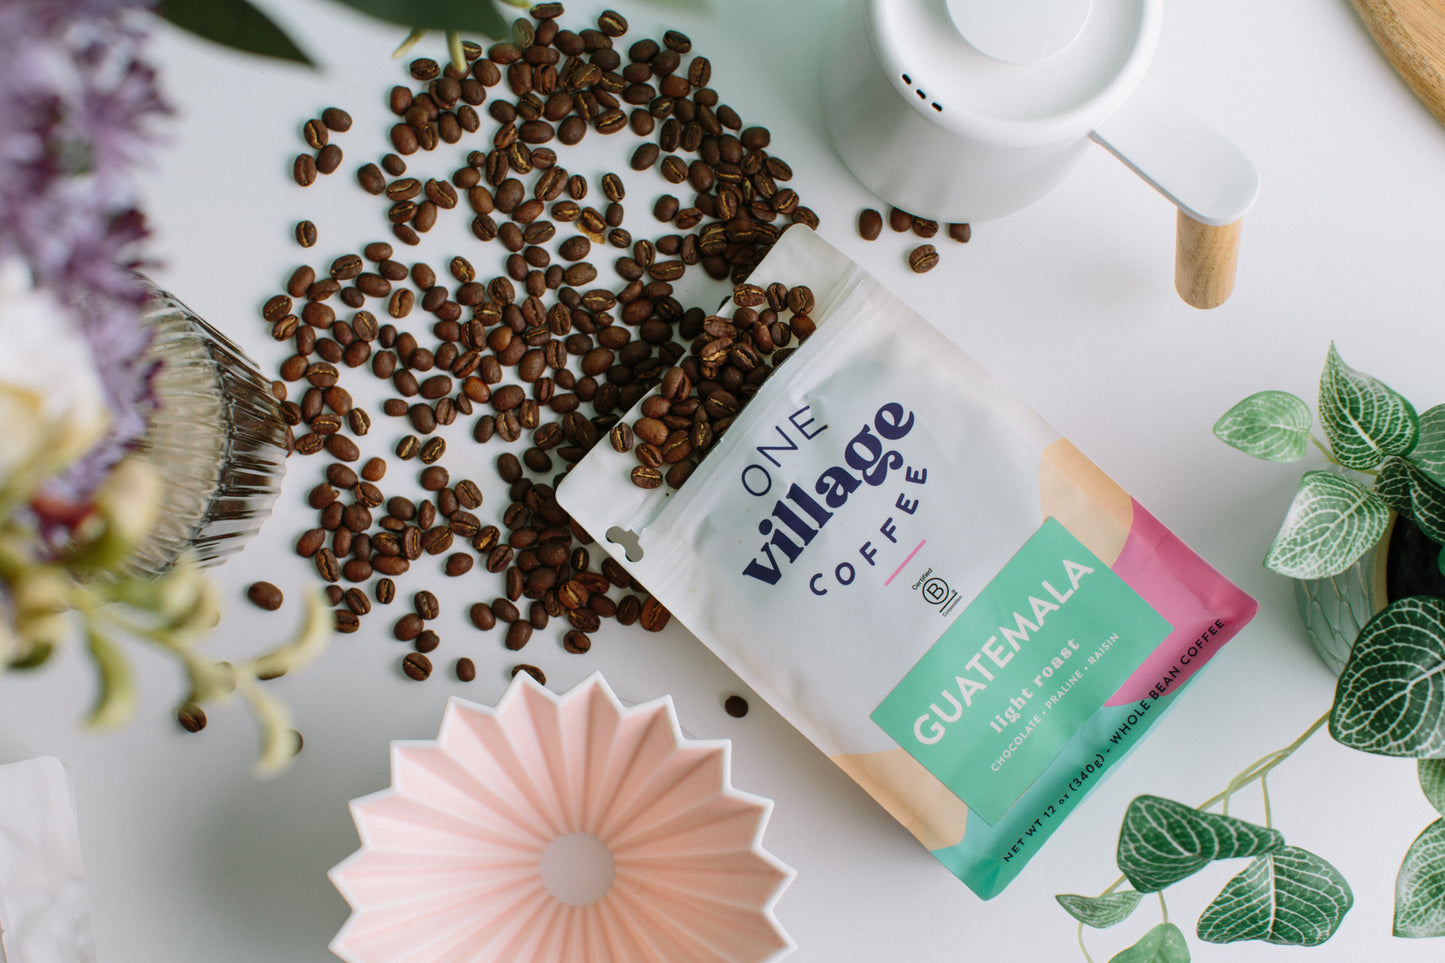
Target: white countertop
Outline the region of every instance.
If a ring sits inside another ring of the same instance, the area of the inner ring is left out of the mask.
[[[817,106],[818,36],[837,0],[618,3],[637,37],[679,27],[714,64],[714,85],[747,121],[772,128],[772,151],[795,167],[794,187],[821,216],[821,235],[859,261],[1028,400],[1164,523],[1263,604],[1260,612],[1121,768],[1086,800],[1002,896],[981,902],[759,699],[740,721],[721,709],[737,679],[676,624],[659,637],[609,624],[586,656],[567,655],[548,629],[524,653],[561,690],[600,669],[623,699],[641,701],[670,693],[691,736],[733,739],[733,784],[776,802],[764,845],[799,873],[776,908],[801,961],[1079,960],[1074,923],[1053,901],[1054,893],[1096,893],[1115,879],[1113,849],[1126,803],[1146,792],[1197,804],[1263,754],[1287,744],[1329,707],[1334,682],[1299,628],[1289,583],[1259,564],[1292,494],[1300,468],[1261,465],[1212,438],[1212,422],[1237,399],[1273,387],[1311,398],[1331,339],[1351,365],[1383,379],[1424,408],[1441,402],[1445,131],[1396,76],[1346,1],[1172,0],[1152,75],[1244,147],[1262,173],[1261,197],[1245,223],[1237,287],[1230,302],[1207,314],[1185,306],[1172,291],[1174,209],[1100,148],[1045,200],[1005,220],[977,225],[967,247],[940,240],[941,266],[924,277],[906,270],[907,240],[889,232],[869,245],[855,234],[855,215],[872,201],[829,151]],[[448,695],[495,703],[515,656],[469,628],[454,603],[433,678],[421,685],[403,678],[387,618],[373,615],[306,672],[270,684],[293,708],[306,748],[290,772],[266,782],[250,776],[255,729],[239,705],[215,710],[204,734],[181,732],[168,709],[182,689],[178,671],[158,655],[137,651],[144,706],[129,728],[101,736],[78,731],[93,681],[77,647],[37,675],[0,678],[0,763],[51,753],[67,763],[74,783],[99,956],[104,963],[322,961],[348,910],[324,874],[358,845],[345,802],[389,784],[387,741],[434,737]],[[405,74],[388,56],[403,34],[324,3],[267,3],[325,66],[314,72],[226,53],[166,29],[150,47],[178,115],[145,188],[160,282],[273,370],[281,356],[257,314],[303,256],[289,236],[299,216],[320,225],[317,265],[383,234],[377,204],[357,191],[352,171],[384,152],[385,92]],[[1442,944],[1390,937],[1395,874],[1407,846],[1435,815],[1418,789],[1413,763],[1353,753],[1320,734],[1269,778],[1274,825],[1342,870],[1356,901],[1333,941],[1309,952],[1310,961],[1438,960]],[[289,631],[296,605],[265,614],[245,603],[243,588],[259,577],[297,587],[315,576],[289,549],[310,514],[303,501],[322,466],[294,458],[278,511],[244,552],[216,571],[229,609],[209,648],[228,657]],[[1216,866],[1168,890],[1169,910],[1201,962],[1292,960],[1291,951],[1252,943],[1212,946],[1193,937],[1194,921],[1237,866]],[[303,121],[333,103],[355,116],[342,171],[304,192],[289,179]],[[1117,929],[1088,934],[1094,959],[1106,960],[1159,918],[1152,900]],[[466,238],[465,217],[455,216],[420,251],[439,264],[449,237]],[[600,146],[595,174],[625,167],[624,138]],[[475,683],[455,682],[449,664],[464,653],[479,664]],[[573,0],[567,21],[591,20],[606,4]],[[1249,789],[1231,812],[1262,819],[1257,789]],[[468,418],[448,436],[465,464]],[[457,149],[415,166],[450,172]],[[631,221],[652,222],[635,193]],[[473,476],[491,483],[488,450]],[[445,57],[435,34],[419,50]]]

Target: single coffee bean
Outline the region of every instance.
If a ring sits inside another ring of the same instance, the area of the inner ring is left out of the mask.
[[[889,208],[889,227],[895,232],[902,233],[909,231],[912,225],[913,216],[897,208]]]
[[[732,694],[727,697],[724,702],[724,709],[729,716],[736,718],[740,718],[746,716],[749,710],[749,705],[747,700],[743,697],[736,694]]]
[[[272,611],[279,609],[283,603],[283,593],[275,584],[265,581],[258,581],[249,586],[247,590],[247,598],[254,604],[261,608]]]
[[[317,175],[317,167],[315,159],[309,154],[298,154],[293,163],[293,177],[297,184],[304,187],[309,186],[315,182]]]
[[[911,270],[916,273],[924,273],[933,269],[938,263],[938,253],[932,244],[923,244],[913,249],[908,256],[908,263]]]
[[[177,722],[187,731],[193,733],[201,731],[207,725],[207,718],[203,709],[197,704],[190,702],[185,702],[177,708]]]
[[[645,630],[654,632],[661,631],[667,624],[670,619],[670,613],[655,597],[650,596],[642,603],[639,623]]]
[[[920,238],[931,238],[937,234],[939,225],[937,221],[922,218],[914,216],[911,226],[913,233]]]
[[[400,618],[393,626],[393,635],[398,641],[409,642],[415,639],[425,627],[422,617],[414,613],[408,613]]]
[[[317,150],[327,145],[329,141],[329,133],[324,123],[319,119],[312,118],[303,125],[303,138],[312,149]]]
[[[952,223],[948,225],[948,236],[953,240],[960,243],[967,243],[971,237],[971,226],[967,223]]]
[[[410,652],[402,659],[402,668],[408,678],[418,681],[424,681],[429,677],[432,671],[432,665],[430,660],[426,655],[419,652]]]
[[[416,652],[421,653],[430,653],[440,646],[440,639],[437,633],[432,630],[424,630],[413,642],[413,647]]]
[[[316,156],[315,163],[316,170],[321,174],[329,175],[339,169],[343,160],[343,150],[337,145],[332,143],[326,145],[319,150]]]
[[[507,649],[513,651],[521,650],[527,644],[533,633],[533,627],[528,621],[520,620],[512,622],[505,633],[504,644]]]
[[[454,672],[457,679],[463,682],[471,682],[476,678],[477,672],[473,660],[467,657],[462,657],[456,660],[454,667]]]
[[[497,619],[491,607],[481,601],[470,606],[468,612],[470,620],[475,627],[483,631],[488,631],[496,626]]]
[[[413,607],[416,614],[425,620],[435,619],[439,613],[439,603],[435,595],[429,591],[423,590],[416,593],[413,597]]]
[[[379,604],[389,604],[395,599],[396,591],[395,581],[388,577],[383,577],[377,581],[374,589],[374,593],[376,600]]]
[[[323,110],[320,118],[323,124],[331,130],[338,132],[346,132],[352,127],[352,118],[345,110],[333,106]]]
[[[860,212],[858,219],[858,234],[865,240],[871,241],[877,239],[881,232],[883,220],[880,212],[872,208],[866,208]]]
[[[444,564],[444,573],[451,577],[458,577],[465,574],[471,570],[474,564],[474,557],[465,553],[455,553],[448,556]]]
[[[350,611],[359,616],[364,616],[371,611],[371,601],[361,589],[354,587],[346,590],[345,601]]]

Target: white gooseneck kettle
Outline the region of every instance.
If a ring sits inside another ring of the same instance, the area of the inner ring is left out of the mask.
[[[1178,206],[1175,286],[1185,301],[1201,309],[1220,305],[1232,291],[1241,219],[1258,192],[1258,174],[1240,148],[1209,128],[1145,74],[1159,40],[1163,0],[847,0],[823,75],[824,112],[831,138],[844,162],[870,191],[899,209],[945,222],[976,222],[1003,216],[1039,199],[1061,181],[1093,140],[1106,147]]]

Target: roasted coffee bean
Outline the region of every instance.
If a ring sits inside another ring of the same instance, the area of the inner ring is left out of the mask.
[[[912,226],[913,219],[912,215],[895,207],[889,209],[888,218],[889,227],[895,232],[902,233],[909,231]]]
[[[411,679],[418,681],[426,680],[432,672],[432,665],[430,660],[426,655],[419,652],[410,652],[402,659],[402,668],[405,675]]]
[[[948,225],[948,236],[953,240],[960,243],[967,243],[971,237],[971,226],[967,223],[952,223]]]
[[[376,601],[380,604],[389,604],[395,599],[396,593],[396,588],[395,583],[390,577],[384,577],[378,580],[374,588],[374,593]]]
[[[393,626],[393,635],[398,641],[409,642],[415,639],[425,628],[424,620],[421,616],[413,612],[402,616]]]
[[[329,175],[339,169],[343,160],[343,150],[337,145],[333,143],[324,146],[318,152],[315,159],[316,170],[321,174]]]
[[[636,595],[627,594],[619,601],[616,616],[617,621],[624,626],[629,626],[637,623],[641,615],[641,601]]]
[[[858,234],[865,240],[871,241],[877,239],[881,232],[883,221],[881,213],[874,208],[866,208],[860,212],[858,219]]]
[[[507,649],[513,651],[519,650],[527,644],[533,633],[533,627],[528,621],[518,620],[512,622],[505,634],[504,644]]]
[[[485,603],[478,602],[470,606],[468,612],[470,620],[475,627],[483,631],[488,631],[496,626],[497,619],[493,612],[492,608]]]
[[[425,469],[420,473],[419,480],[422,487],[426,490],[434,492],[446,487],[449,481],[449,474],[444,467],[434,465]]]
[[[350,130],[353,122],[351,116],[345,110],[333,106],[325,109],[321,115],[321,122],[329,129],[338,132],[345,132]]]
[[[914,234],[921,238],[932,238],[937,234],[939,225],[937,221],[922,218],[914,216],[911,227]]]
[[[297,184],[304,187],[309,186],[315,182],[317,175],[317,168],[315,159],[309,154],[299,154],[293,162],[293,177]]]
[[[326,437],[324,444],[326,451],[339,460],[350,462],[358,460],[360,456],[360,451],[357,445],[351,439],[339,434],[334,434]]]
[[[933,245],[929,244],[920,245],[909,252],[908,263],[911,270],[915,273],[924,273],[933,269],[938,264],[938,254]]]
[[[457,659],[454,665],[454,673],[457,679],[462,682],[471,682],[475,680],[477,671],[473,660],[467,657],[462,657]]]
[[[749,708],[749,702],[743,697],[736,694],[728,695],[724,702],[724,708],[726,713],[733,718],[741,718],[747,715]]]
[[[247,590],[247,597],[252,603],[261,608],[272,611],[279,609],[283,603],[283,592],[272,583],[265,581],[259,581],[250,585]]]
[[[435,619],[439,613],[439,603],[435,595],[429,591],[423,590],[416,593],[413,597],[413,609],[418,616],[425,620]]]
[[[655,632],[661,631],[667,624],[670,619],[670,613],[655,597],[650,596],[642,603],[639,620],[639,624],[646,630]]]
[[[207,726],[207,718],[203,709],[198,705],[192,702],[185,702],[178,707],[176,713],[177,721],[183,729],[192,733],[199,732]]]
[[[418,653],[430,653],[440,646],[440,639],[438,635],[435,631],[429,629],[421,632],[413,642],[413,648]]]
[[[444,571],[447,576],[457,577],[465,574],[471,570],[474,564],[474,559],[471,555],[464,553],[455,553],[448,556],[444,564]]]

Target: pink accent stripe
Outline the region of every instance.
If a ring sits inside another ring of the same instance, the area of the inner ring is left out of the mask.
[[[888,578],[885,583],[886,588],[911,561],[926,542],[926,539],[920,541],[918,544]]]

